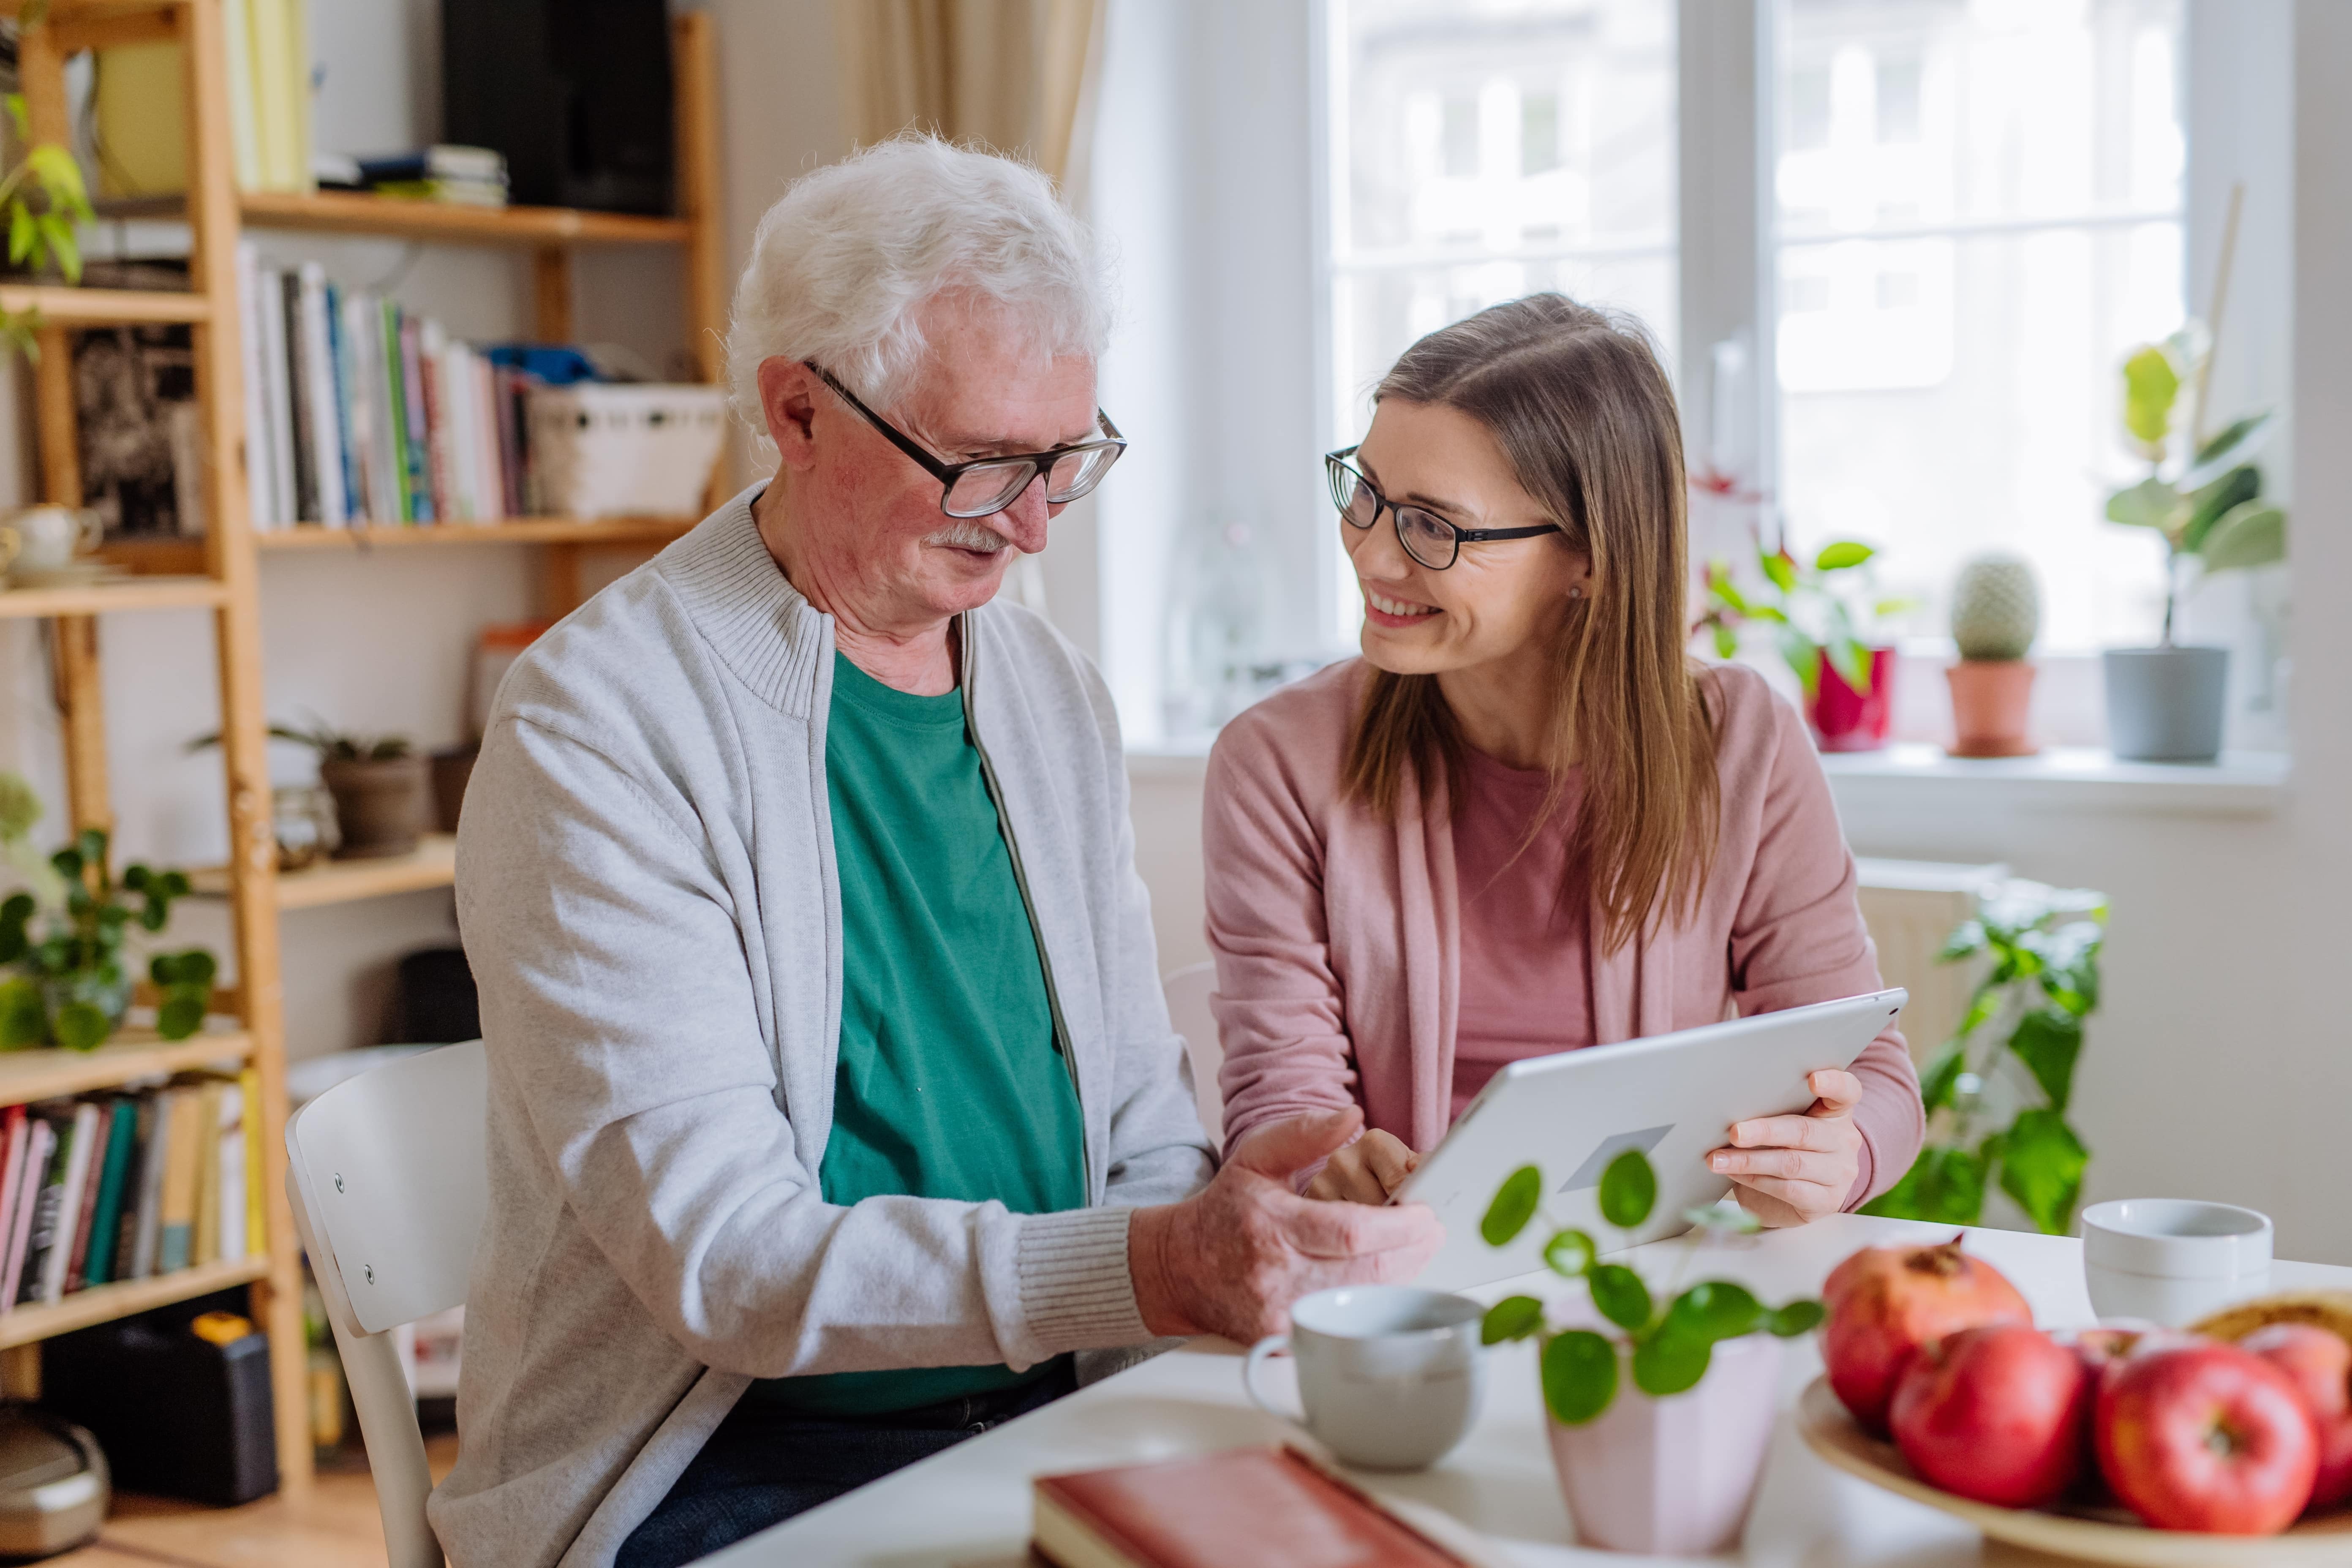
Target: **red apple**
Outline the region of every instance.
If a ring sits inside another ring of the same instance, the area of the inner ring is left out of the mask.
[[[2075,1350],[2025,1324],[2003,1324],[1966,1330],[1926,1344],[1909,1360],[1889,1407],[1892,1434],[1906,1460],[1930,1483],[1969,1499],[2011,1508],[2033,1508],[2053,1501],[2072,1486],[2084,1461],[2084,1437],[2096,1384]]]
[[[2100,1468],[2118,1499],[2151,1527],[2250,1536],[2274,1533],[2292,1522],[2310,1500],[2319,1457],[2315,1426],[2292,1380],[2271,1363],[2233,1344],[2202,1342],[2143,1351],[2111,1369],[2099,1393],[2095,1415]]]
[[[1888,1405],[1906,1363],[1922,1344],[1961,1330],[2000,1323],[2032,1324],[2032,1311],[2017,1289],[1991,1265],[1964,1252],[1959,1236],[1940,1246],[1864,1249],[1843,1260],[1831,1275],[1822,1290],[1828,1314],[1822,1348],[1832,1386],[1860,1424],[1876,1436],[1886,1434]]]
[[[2315,1423],[2320,1443],[2319,1466],[2309,1507],[2313,1510],[2330,1509],[2352,1498],[2352,1342],[2326,1329],[2307,1323],[2280,1322],[2265,1326],[2239,1342],[2240,1347],[2266,1360],[2284,1373],[2302,1395]]]

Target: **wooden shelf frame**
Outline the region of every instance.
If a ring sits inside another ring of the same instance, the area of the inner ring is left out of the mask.
[[[178,1043],[131,1031],[90,1055],[48,1050],[0,1054],[0,1104],[89,1092],[217,1062],[250,1064],[261,1080],[259,1180],[266,1210],[262,1254],[0,1313],[0,1351],[11,1392],[33,1392],[39,1340],[231,1286],[251,1285],[253,1317],[268,1333],[280,1486],[299,1497],[312,1479],[299,1253],[285,1194],[285,1039],[278,921],[289,910],[450,884],[455,849],[445,838],[397,861],[337,863],[280,879],[271,828],[259,603],[260,562],[267,556],[509,542],[540,550],[541,613],[560,616],[582,598],[582,555],[591,548],[658,546],[686,531],[694,520],[532,518],[483,526],[254,531],[249,511],[236,253],[242,227],[503,247],[529,259],[534,299],[532,330],[543,342],[572,337],[572,251],[586,246],[676,245],[683,251],[688,341],[703,381],[721,381],[724,308],[717,146],[715,26],[708,11],[674,19],[678,216],[665,219],[540,208],[479,209],[351,194],[237,193],[231,153],[223,0],[51,0],[42,19],[19,30],[18,70],[32,139],[71,144],[64,62],[78,50],[141,42],[176,42],[184,69],[189,192],[149,208],[189,226],[191,286],[184,293],[0,284],[0,309],[37,311],[36,387],[42,500],[81,504],[70,332],[121,322],[183,322],[191,328],[211,531],[202,539],[119,542],[105,552],[134,575],[80,588],[0,591],[0,617],[51,617],[71,826],[112,826],[98,617],[122,609],[201,608],[212,612],[231,857],[213,878],[227,900],[239,986],[215,998],[236,1026]],[[0,0],[0,16],[22,16],[23,0]]]
[[[425,834],[416,849],[408,855],[365,859],[320,861],[295,872],[280,872],[276,880],[278,908],[281,910],[314,908],[379,897],[453,886],[455,881],[456,841],[453,835]],[[229,879],[226,866],[192,872],[192,890],[202,896],[226,896]]]

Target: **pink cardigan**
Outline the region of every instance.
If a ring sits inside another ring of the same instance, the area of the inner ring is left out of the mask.
[[[1215,959],[1227,1143],[1258,1123],[1313,1110],[1362,1105],[1367,1121],[1426,1152],[1448,1126],[1460,962],[1451,816],[1441,778],[1423,803],[1409,784],[1393,825],[1340,796],[1339,766],[1367,666],[1354,658],[1275,694],[1226,725],[1209,759],[1204,809],[1207,933]],[[1722,813],[1712,873],[1689,922],[1592,961],[1594,1043],[1608,1043],[1876,990],[1882,983],[1855,900],[1856,875],[1823,773],[1800,716],[1753,671],[1731,665],[1712,672]],[[1902,1036],[1890,1026],[1853,1064],[1865,1093],[1855,1113],[1864,1146],[1852,1207],[1892,1184],[1910,1167],[1924,1133],[1917,1079]]]

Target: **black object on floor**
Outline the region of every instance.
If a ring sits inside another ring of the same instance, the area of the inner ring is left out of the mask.
[[[400,959],[384,1044],[447,1044],[480,1038],[478,992],[462,947],[423,949]]]
[[[278,1484],[267,1335],[257,1331],[223,1345],[200,1337],[188,1326],[202,1310],[220,1306],[238,1314],[247,1310],[242,1290],[95,1327],[47,1341],[43,1352],[41,1407],[89,1429],[105,1451],[116,1489],[184,1499],[211,1506],[236,1506],[275,1491]]]
[[[665,216],[672,213],[673,123],[672,55],[667,0],[442,0],[443,141],[493,149],[505,156],[513,202]]]

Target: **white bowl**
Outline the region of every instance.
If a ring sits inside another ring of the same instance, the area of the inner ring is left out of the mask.
[[[2267,1290],[2274,1230],[2267,1215],[2235,1205],[2185,1199],[2124,1199],[2094,1205],[2082,1214],[2085,1279],[2093,1306],[2101,1317],[2142,1318],[2172,1327],[2183,1327],[2223,1306]]]

